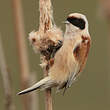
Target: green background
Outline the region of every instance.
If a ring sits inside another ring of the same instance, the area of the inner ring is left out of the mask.
[[[77,12],[85,14],[87,16],[89,23],[89,29],[91,36],[92,40],[92,44],[87,63],[86,67],[83,72],[79,79],[76,83],[72,85],[72,87],[67,90],[65,95],[63,97],[62,93],[55,94],[55,90],[53,90],[54,92],[52,93],[53,97],[53,104],[54,110],[110,110],[110,77],[110,68],[109,70],[110,55],[109,50],[110,52],[110,45],[109,40],[110,42],[109,29],[109,24],[107,24],[106,20],[98,13],[100,13],[99,8],[99,4],[97,0],[52,0],[54,12],[54,16],[56,24],[64,30],[65,28],[64,24],[62,24],[62,21],[64,21],[69,13]],[[17,110],[22,110],[22,102],[21,104],[20,96],[16,96],[16,94],[20,88],[20,79],[19,72],[20,74],[18,59],[18,53],[16,45],[14,21],[12,9],[13,11],[11,0],[0,0],[0,31],[2,35],[3,45],[5,50],[5,54],[8,66],[9,69],[12,76],[12,84],[14,91],[14,100],[17,106]],[[23,13],[24,17],[26,36],[25,35],[26,40],[26,44],[28,49],[30,66],[31,72],[36,71],[36,75],[38,79],[38,80],[42,78],[43,74],[41,69],[39,65],[38,64],[40,63],[39,56],[38,54],[35,54],[28,41],[28,33],[35,29],[36,30],[38,29],[39,19],[39,1],[37,0],[22,0]],[[4,96],[3,92],[2,79],[0,74],[0,110],[4,110]],[[39,110],[44,110],[44,96],[43,91],[37,94],[39,94]]]

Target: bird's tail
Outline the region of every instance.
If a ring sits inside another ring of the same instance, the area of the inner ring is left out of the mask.
[[[46,77],[38,82],[36,83],[32,86],[16,94],[20,95],[33,91],[37,89],[42,89],[43,90],[49,88],[53,85],[54,85],[54,80],[53,82],[49,76],[47,77]]]

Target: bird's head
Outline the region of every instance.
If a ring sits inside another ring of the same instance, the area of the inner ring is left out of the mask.
[[[77,32],[82,33],[89,34],[88,29],[88,22],[86,16],[82,14],[78,13],[71,13],[73,14],[69,14],[65,22],[66,26],[66,33],[76,33]]]

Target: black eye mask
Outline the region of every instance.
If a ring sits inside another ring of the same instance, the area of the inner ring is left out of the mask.
[[[81,29],[81,30],[85,29],[85,21],[84,20],[80,18],[68,17],[67,20],[68,21],[72,24]]]

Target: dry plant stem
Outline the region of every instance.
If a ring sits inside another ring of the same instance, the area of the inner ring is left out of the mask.
[[[21,75],[20,73],[21,77],[21,85],[22,89],[24,89],[28,87],[29,87],[29,65],[27,56],[27,52],[25,40],[25,34],[24,27],[23,16],[21,4],[21,0],[12,0],[13,11],[14,17],[15,26],[16,36],[17,45],[18,49],[19,56],[19,60]],[[30,102],[29,98],[30,99],[29,95],[25,95],[24,97],[23,95],[23,103],[25,110],[30,110]]]
[[[110,22],[110,0],[100,0],[100,4],[102,12],[102,14],[106,17],[109,22]]]
[[[109,30],[109,35],[107,36],[109,36],[108,40],[110,41],[110,0],[100,0],[100,7],[102,12],[101,12],[104,17],[105,17],[109,27],[108,26]],[[110,54],[110,49],[109,51],[109,56]],[[109,43],[108,45],[110,45]],[[110,76],[109,77],[110,79]]]
[[[52,26],[53,14],[52,6],[51,1],[52,0],[39,0],[39,4],[40,18],[40,25],[39,30],[43,30],[44,32],[44,33],[51,28],[52,28],[53,24]]]
[[[11,82],[10,75],[7,69],[7,65],[5,59],[3,48],[1,38],[1,34],[0,37],[0,65],[1,75],[3,83],[3,86],[5,98],[4,97],[5,103],[5,109],[8,110],[15,110],[15,106],[13,102],[13,97],[12,93]]]
[[[45,94],[46,96],[46,100],[45,98],[46,102],[46,109],[48,110],[52,110],[52,98],[51,93],[51,89],[48,89]]]
[[[53,110],[52,107],[52,101],[51,88],[49,90],[48,88],[45,92],[45,108],[46,106],[45,110]],[[46,76],[48,75],[48,71],[46,70],[44,70],[45,77]]]
[[[53,13],[52,9],[51,0],[39,0],[39,4],[40,18],[40,23],[39,30],[43,31],[44,33],[50,29],[51,27],[52,29],[52,23],[53,17],[52,13]],[[44,110],[52,110],[52,102],[51,89],[47,89],[45,92],[45,105],[46,109]],[[44,68],[44,76],[47,76],[48,74],[48,68]]]

